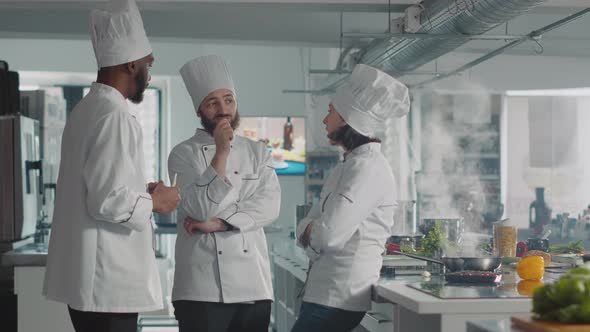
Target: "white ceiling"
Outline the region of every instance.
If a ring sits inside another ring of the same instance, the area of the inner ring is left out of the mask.
[[[157,0],[139,0],[139,4],[149,36],[153,39],[184,41],[203,41],[223,43],[241,43],[338,47],[340,43],[340,30],[341,14],[343,32],[363,32],[370,33],[383,32],[387,27],[389,7],[393,17],[398,15],[408,6],[420,0],[300,0],[177,0],[173,1]],[[90,10],[105,1],[63,0],[59,1],[43,0],[34,1],[0,0],[0,37],[21,38],[49,38],[88,39],[88,17]],[[519,22],[510,33],[527,33],[540,24],[548,23],[573,11],[590,5],[590,0],[548,0],[546,4]],[[464,49],[469,52],[484,51],[490,43],[471,43]],[[578,38],[585,40],[587,28]],[[351,41],[345,39],[344,46]]]

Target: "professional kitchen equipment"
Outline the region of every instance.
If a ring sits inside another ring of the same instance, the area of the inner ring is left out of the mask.
[[[500,282],[502,278],[502,274],[500,273],[489,271],[460,271],[458,272],[453,272],[445,274],[445,280],[450,283],[457,284],[480,284],[495,283]]]
[[[23,91],[20,96],[21,98],[20,103],[22,115],[39,121],[40,131],[39,139],[40,151],[40,155],[43,162],[43,214],[45,217],[40,228],[42,232],[50,228],[52,222],[55,197],[57,186],[57,179],[61,155],[61,141],[66,121],[66,102],[62,95],[62,88],[49,88],[45,90]]]
[[[479,299],[486,298],[490,299],[513,298],[526,298],[531,296],[518,294],[516,283],[504,281],[503,283],[484,283],[480,284],[466,283],[450,283],[440,276],[433,276],[430,281],[415,282],[407,284],[408,287],[412,288],[441,299]]]
[[[35,229],[40,213],[42,190],[42,165],[39,152],[39,125],[37,121],[18,115],[0,116],[0,178],[0,256],[7,252],[32,241],[31,236],[35,233]],[[16,331],[17,301],[14,291],[14,268],[7,266],[0,266],[0,307],[6,320],[3,324],[3,331]]]
[[[40,158],[39,135],[39,122],[35,120],[19,115],[0,116],[0,155],[4,157],[0,161],[0,174],[2,181],[0,181],[0,242],[9,243],[24,239],[33,235],[40,215],[43,191],[43,181],[42,162]]]
[[[549,248],[549,240],[546,238],[529,238],[527,241],[527,251],[533,250],[537,250],[547,252]]]
[[[401,252],[395,252],[412,258],[423,260],[437,264],[444,265],[448,272],[467,271],[496,271],[501,266],[502,258],[493,256],[487,257],[453,257],[449,256],[440,258],[442,260]]]
[[[0,60],[0,115],[7,115],[14,114],[18,113],[20,108],[19,103],[19,76],[18,72],[10,71],[7,62]]]

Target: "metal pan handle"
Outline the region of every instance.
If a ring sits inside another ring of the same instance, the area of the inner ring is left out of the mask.
[[[403,255],[408,257],[417,259],[442,265],[444,265],[444,263],[440,260],[435,259],[418,255],[407,253],[401,251],[393,250],[394,253]]]

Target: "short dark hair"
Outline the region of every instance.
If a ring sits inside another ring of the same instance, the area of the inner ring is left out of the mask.
[[[360,146],[365,144],[374,142],[381,143],[380,139],[372,137],[368,137],[359,133],[347,124],[345,125],[335,130],[335,131],[328,135],[329,139],[341,145],[348,151],[350,151]]]

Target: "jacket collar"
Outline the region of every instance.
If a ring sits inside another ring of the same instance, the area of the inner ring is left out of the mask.
[[[198,142],[203,144],[206,145],[215,144],[215,142],[214,137],[210,133],[203,129],[199,128],[198,128],[195,133],[194,137]]]
[[[344,161],[354,158],[358,156],[367,155],[371,154],[375,152],[380,152],[381,150],[381,143],[375,142],[370,142],[372,143],[367,143],[360,146],[347,153],[344,154]]]
[[[105,84],[94,82],[91,85],[90,92],[98,94],[107,98],[114,101],[121,103],[125,103],[127,106],[125,97],[116,89],[113,87]]]

